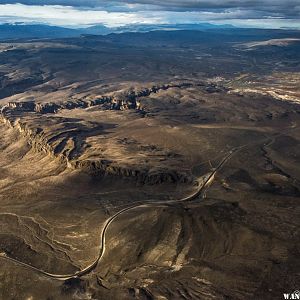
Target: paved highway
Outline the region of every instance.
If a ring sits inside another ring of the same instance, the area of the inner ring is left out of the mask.
[[[125,208],[121,210],[115,214],[105,221],[101,234],[101,242],[99,246],[99,253],[97,259],[85,268],[73,274],[66,274],[62,275],[49,273],[42,270],[31,265],[7,256],[5,253],[0,253],[0,258],[3,259],[8,260],[21,266],[36,272],[47,277],[58,280],[64,281],[73,278],[80,277],[87,274],[93,270],[98,264],[101,259],[104,255],[106,250],[106,234],[111,224],[121,215],[129,211],[140,208],[154,207],[156,206],[173,204],[181,202],[186,202],[194,200],[203,194],[203,193],[212,183],[214,179],[216,174],[236,152],[240,150],[242,147],[234,148],[228,152],[228,153],[222,160],[217,167],[213,169],[211,173],[201,177],[198,181],[199,186],[196,192],[191,195],[184,198],[179,199],[175,200],[157,201],[147,201],[142,204],[135,204],[131,206]]]

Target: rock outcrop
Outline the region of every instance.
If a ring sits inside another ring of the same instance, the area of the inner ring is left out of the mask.
[[[74,100],[67,101],[59,103],[55,103],[51,102],[47,103],[40,103],[35,101],[17,102],[9,102],[7,105],[8,108],[17,108],[23,111],[33,112],[37,112],[43,114],[52,113],[56,113],[60,110],[65,109],[86,108],[100,105],[103,109],[112,110],[121,110],[132,109],[143,112],[142,104],[139,98],[144,97],[150,96],[151,94],[159,92],[161,90],[167,90],[171,88],[186,88],[194,85],[191,83],[179,83],[177,84],[173,84],[155,85],[150,88],[146,88],[135,91],[126,91],[121,93],[117,93],[113,95],[105,95],[94,99]]]
[[[182,173],[166,167],[152,168],[148,166],[137,167],[136,165],[124,164],[120,164],[109,159],[104,159],[99,154],[99,158],[85,159],[78,158],[74,153],[81,151],[75,148],[80,144],[84,143],[81,136],[76,137],[76,133],[81,133],[83,129],[79,128],[57,133],[54,137],[44,132],[43,128],[38,127],[35,123],[28,122],[25,117],[32,116],[40,118],[45,114],[55,114],[61,110],[69,110],[77,108],[86,108],[98,105],[101,109],[116,110],[123,110],[132,109],[144,113],[141,103],[139,98],[148,96],[161,90],[165,90],[174,87],[180,88],[190,86],[189,82],[181,84],[173,84],[159,86],[155,86],[137,91],[130,91],[121,95],[105,96],[92,100],[70,101],[59,103],[38,103],[33,101],[25,102],[10,102],[2,108],[0,117],[3,122],[16,130],[27,139],[28,143],[37,151],[41,151],[60,160],[65,167],[81,170],[94,176],[116,176],[124,178],[134,178],[138,183],[145,184],[154,184],[166,182],[193,182],[193,177],[186,173]],[[58,135],[67,135],[61,144],[69,142],[71,149],[68,151],[61,151],[65,147],[60,147],[52,141],[59,139]]]

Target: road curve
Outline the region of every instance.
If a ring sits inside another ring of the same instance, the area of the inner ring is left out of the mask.
[[[0,253],[0,258],[10,261],[28,269],[29,269],[49,278],[63,281],[74,278],[83,276],[89,273],[96,267],[103,256],[104,256],[106,248],[106,233],[113,221],[126,212],[139,208],[154,207],[160,205],[165,205],[191,201],[199,197],[213,181],[217,172],[226,164],[234,154],[246,146],[232,148],[228,153],[221,161],[216,168],[214,168],[212,172],[205,176],[199,177],[201,178],[205,177],[200,185],[199,179],[198,182],[199,186],[196,192],[189,196],[180,199],[174,200],[158,201],[154,202],[150,201],[142,204],[136,204],[125,208],[121,210],[106,220],[103,226],[101,233],[101,242],[99,246],[99,253],[97,259],[85,268],[73,274],[66,274],[62,275],[49,273],[42,270],[31,265],[7,256],[5,253]]]

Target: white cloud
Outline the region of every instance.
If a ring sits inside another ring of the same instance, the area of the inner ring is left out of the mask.
[[[231,24],[243,27],[257,27],[272,28],[287,27],[287,26],[300,28],[300,21],[297,19],[289,19],[273,16],[267,16],[262,12],[251,9],[230,8],[222,10],[192,11],[165,11],[137,10],[136,4],[126,5],[129,10],[135,8],[134,11],[127,11],[121,12],[111,11],[107,11],[103,9],[92,9],[58,5],[35,5],[13,4],[0,4],[0,22],[33,22],[64,26],[74,26],[81,27],[96,24],[102,24],[111,27],[133,24],[158,24],[195,23],[208,22],[218,24]]]
[[[42,6],[32,5],[32,6],[20,4],[5,4],[0,6],[0,19],[3,22],[13,22],[24,21],[39,22],[54,25],[59,25],[78,26],[101,23],[110,27],[138,23],[158,23],[162,21],[159,17],[152,16],[148,17],[140,13],[116,12],[112,12],[93,10],[81,10],[70,6],[48,5]]]

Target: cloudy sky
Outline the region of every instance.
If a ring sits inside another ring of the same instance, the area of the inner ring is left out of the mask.
[[[216,24],[231,24],[244,27],[255,27],[274,28],[287,27],[300,28],[300,0],[185,0],[181,1],[177,0],[126,0],[122,1],[80,0],[0,0],[0,23],[13,23],[17,22],[34,23],[42,23],[54,25],[80,27],[101,24],[112,27],[130,24],[158,24],[195,23],[208,22]]]

